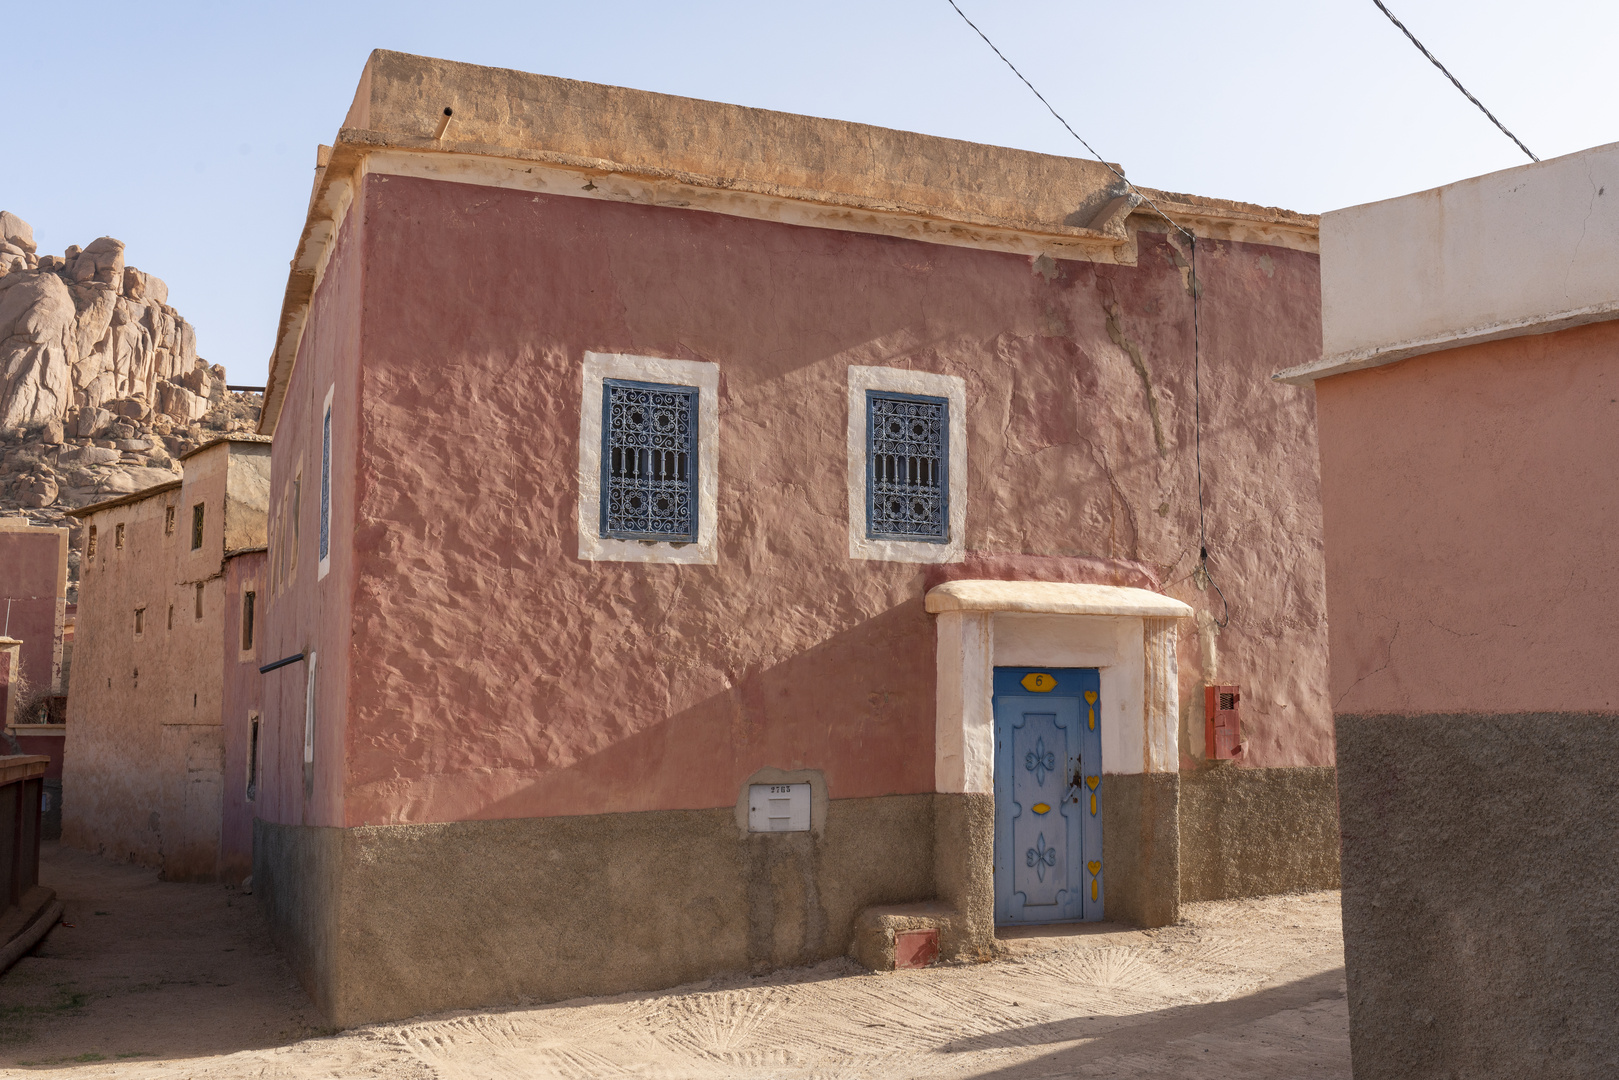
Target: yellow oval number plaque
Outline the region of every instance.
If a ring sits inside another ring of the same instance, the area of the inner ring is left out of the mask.
[[[1022,677],[1021,684],[1027,691],[1044,693],[1052,691],[1056,685],[1056,680],[1052,675],[1040,672],[1032,672]]]

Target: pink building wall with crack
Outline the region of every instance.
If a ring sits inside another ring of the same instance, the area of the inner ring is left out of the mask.
[[[375,174],[364,179],[314,301],[276,435],[273,507],[297,468],[303,475],[297,573],[279,579],[273,522],[266,658],[319,647],[313,793],[302,793],[303,670],[297,665],[264,677],[278,770],[259,815],[281,823],[356,825],[731,806],[744,779],[761,766],[823,769],[832,799],[933,790],[934,624],[921,608],[925,587],[971,565],[985,575],[1160,585],[1198,608],[1212,601],[1189,581],[1197,551],[1189,281],[1184,254],[1161,233],[1141,232],[1138,267],[1059,261],[723,216]],[[1332,764],[1314,415],[1310,392],[1272,386],[1268,374],[1319,343],[1318,258],[1278,247],[1208,240],[1201,242],[1203,470],[1213,568],[1233,606],[1220,646],[1220,677],[1245,685],[1246,767]],[[719,563],[711,567],[579,561],[575,533],[581,362],[585,350],[715,361],[720,367]],[[849,559],[846,526],[846,370],[851,364],[907,367],[959,376],[967,382],[968,564],[946,568]],[[320,405],[335,383],[331,574],[315,576]],[[1200,650],[1190,629],[1181,639],[1182,750],[1194,766],[1202,745]]]

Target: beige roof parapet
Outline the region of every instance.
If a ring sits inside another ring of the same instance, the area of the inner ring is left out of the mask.
[[[673,206],[993,250],[1135,264],[1134,227],[1160,232],[1159,215],[1125,197],[1116,168],[1101,162],[1046,154],[378,50],[371,54],[334,146],[320,148],[306,221],[293,258],[267,377],[259,431],[273,434],[297,356],[308,308],[359,180],[372,168],[479,183],[525,183],[575,196]],[[1180,223],[1207,237],[1317,251],[1316,217],[1229,201],[1140,189]],[[567,185],[544,185],[562,174],[571,177]]]
[[[1189,618],[1194,610],[1183,602],[1145,589],[1100,585],[1048,582],[984,580],[957,580],[938,585],[926,594],[926,610],[931,613],[958,611],[977,612],[1010,612],[1167,618]]]
[[[141,501],[154,496],[180,488],[182,484],[180,477],[172,480],[134,492],[66,511],[66,516],[77,518],[82,520],[100,512]]]

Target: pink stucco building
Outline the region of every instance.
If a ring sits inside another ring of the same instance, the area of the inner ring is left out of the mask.
[[[44,838],[53,839],[60,835],[65,726],[60,705],[65,689],[69,623],[67,597],[69,531],[61,528],[32,526],[26,519],[0,520],[0,675],[0,721],[22,753],[50,758],[41,782],[43,800],[41,825]]]
[[[1619,574],[1612,547],[1619,520],[1619,261],[1619,145],[1611,145],[1322,216],[1323,351],[1280,377],[1315,389],[1319,418],[1334,712],[1342,815],[1343,913],[1355,1078],[1609,1076],[1619,1069],[1619,701],[1611,652],[1619,630]]]
[[[260,430],[274,436],[261,664],[264,672],[253,885],[306,987],[339,1025],[463,1005],[666,986],[725,970],[808,963],[850,950],[858,923],[893,945],[887,905],[922,902],[944,957],[987,957],[997,924],[1083,918],[1173,923],[1181,901],[1337,884],[1337,846],[1313,408],[1308,391],[1273,391],[1267,375],[1319,339],[1315,219],[1224,201],[1153,192],[1158,205],[1198,238],[1196,255],[1101,164],[377,51],[319,172],[289,281]],[[1244,751],[1237,762],[1205,761],[1202,686],[1218,678],[1242,686]],[[1230,609],[1200,583],[1191,296],[1200,288],[1202,461],[1212,568]]]
[[[45,698],[62,693],[63,634],[66,609],[68,537],[67,529],[34,526],[25,520],[0,520],[0,635],[20,642],[17,662],[21,691],[15,705],[20,709],[41,704]],[[8,715],[5,722],[34,722],[38,716],[16,717]]]

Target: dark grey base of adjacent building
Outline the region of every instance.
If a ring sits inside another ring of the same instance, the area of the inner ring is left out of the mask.
[[[1342,824],[1343,913],[1354,1076],[1359,1080],[1418,1077],[1619,1077],[1619,716],[1609,714],[1338,716],[1337,737]]]
[[[344,829],[255,823],[254,888],[280,946],[330,1024],[346,1026],[448,1009],[665,988],[727,972],[811,964],[848,953],[859,913],[868,907],[937,900],[954,914],[941,923],[941,959],[984,960],[993,957],[993,799],[990,795],[925,794],[831,801],[819,833],[743,834],[731,808]],[[1278,891],[1336,885],[1335,844],[1330,770],[1241,770],[1220,776],[1161,774],[1103,778],[1107,918],[1149,927],[1174,923],[1182,900],[1215,898],[1231,887]],[[1276,842],[1314,844],[1309,856],[1262,850]]]

